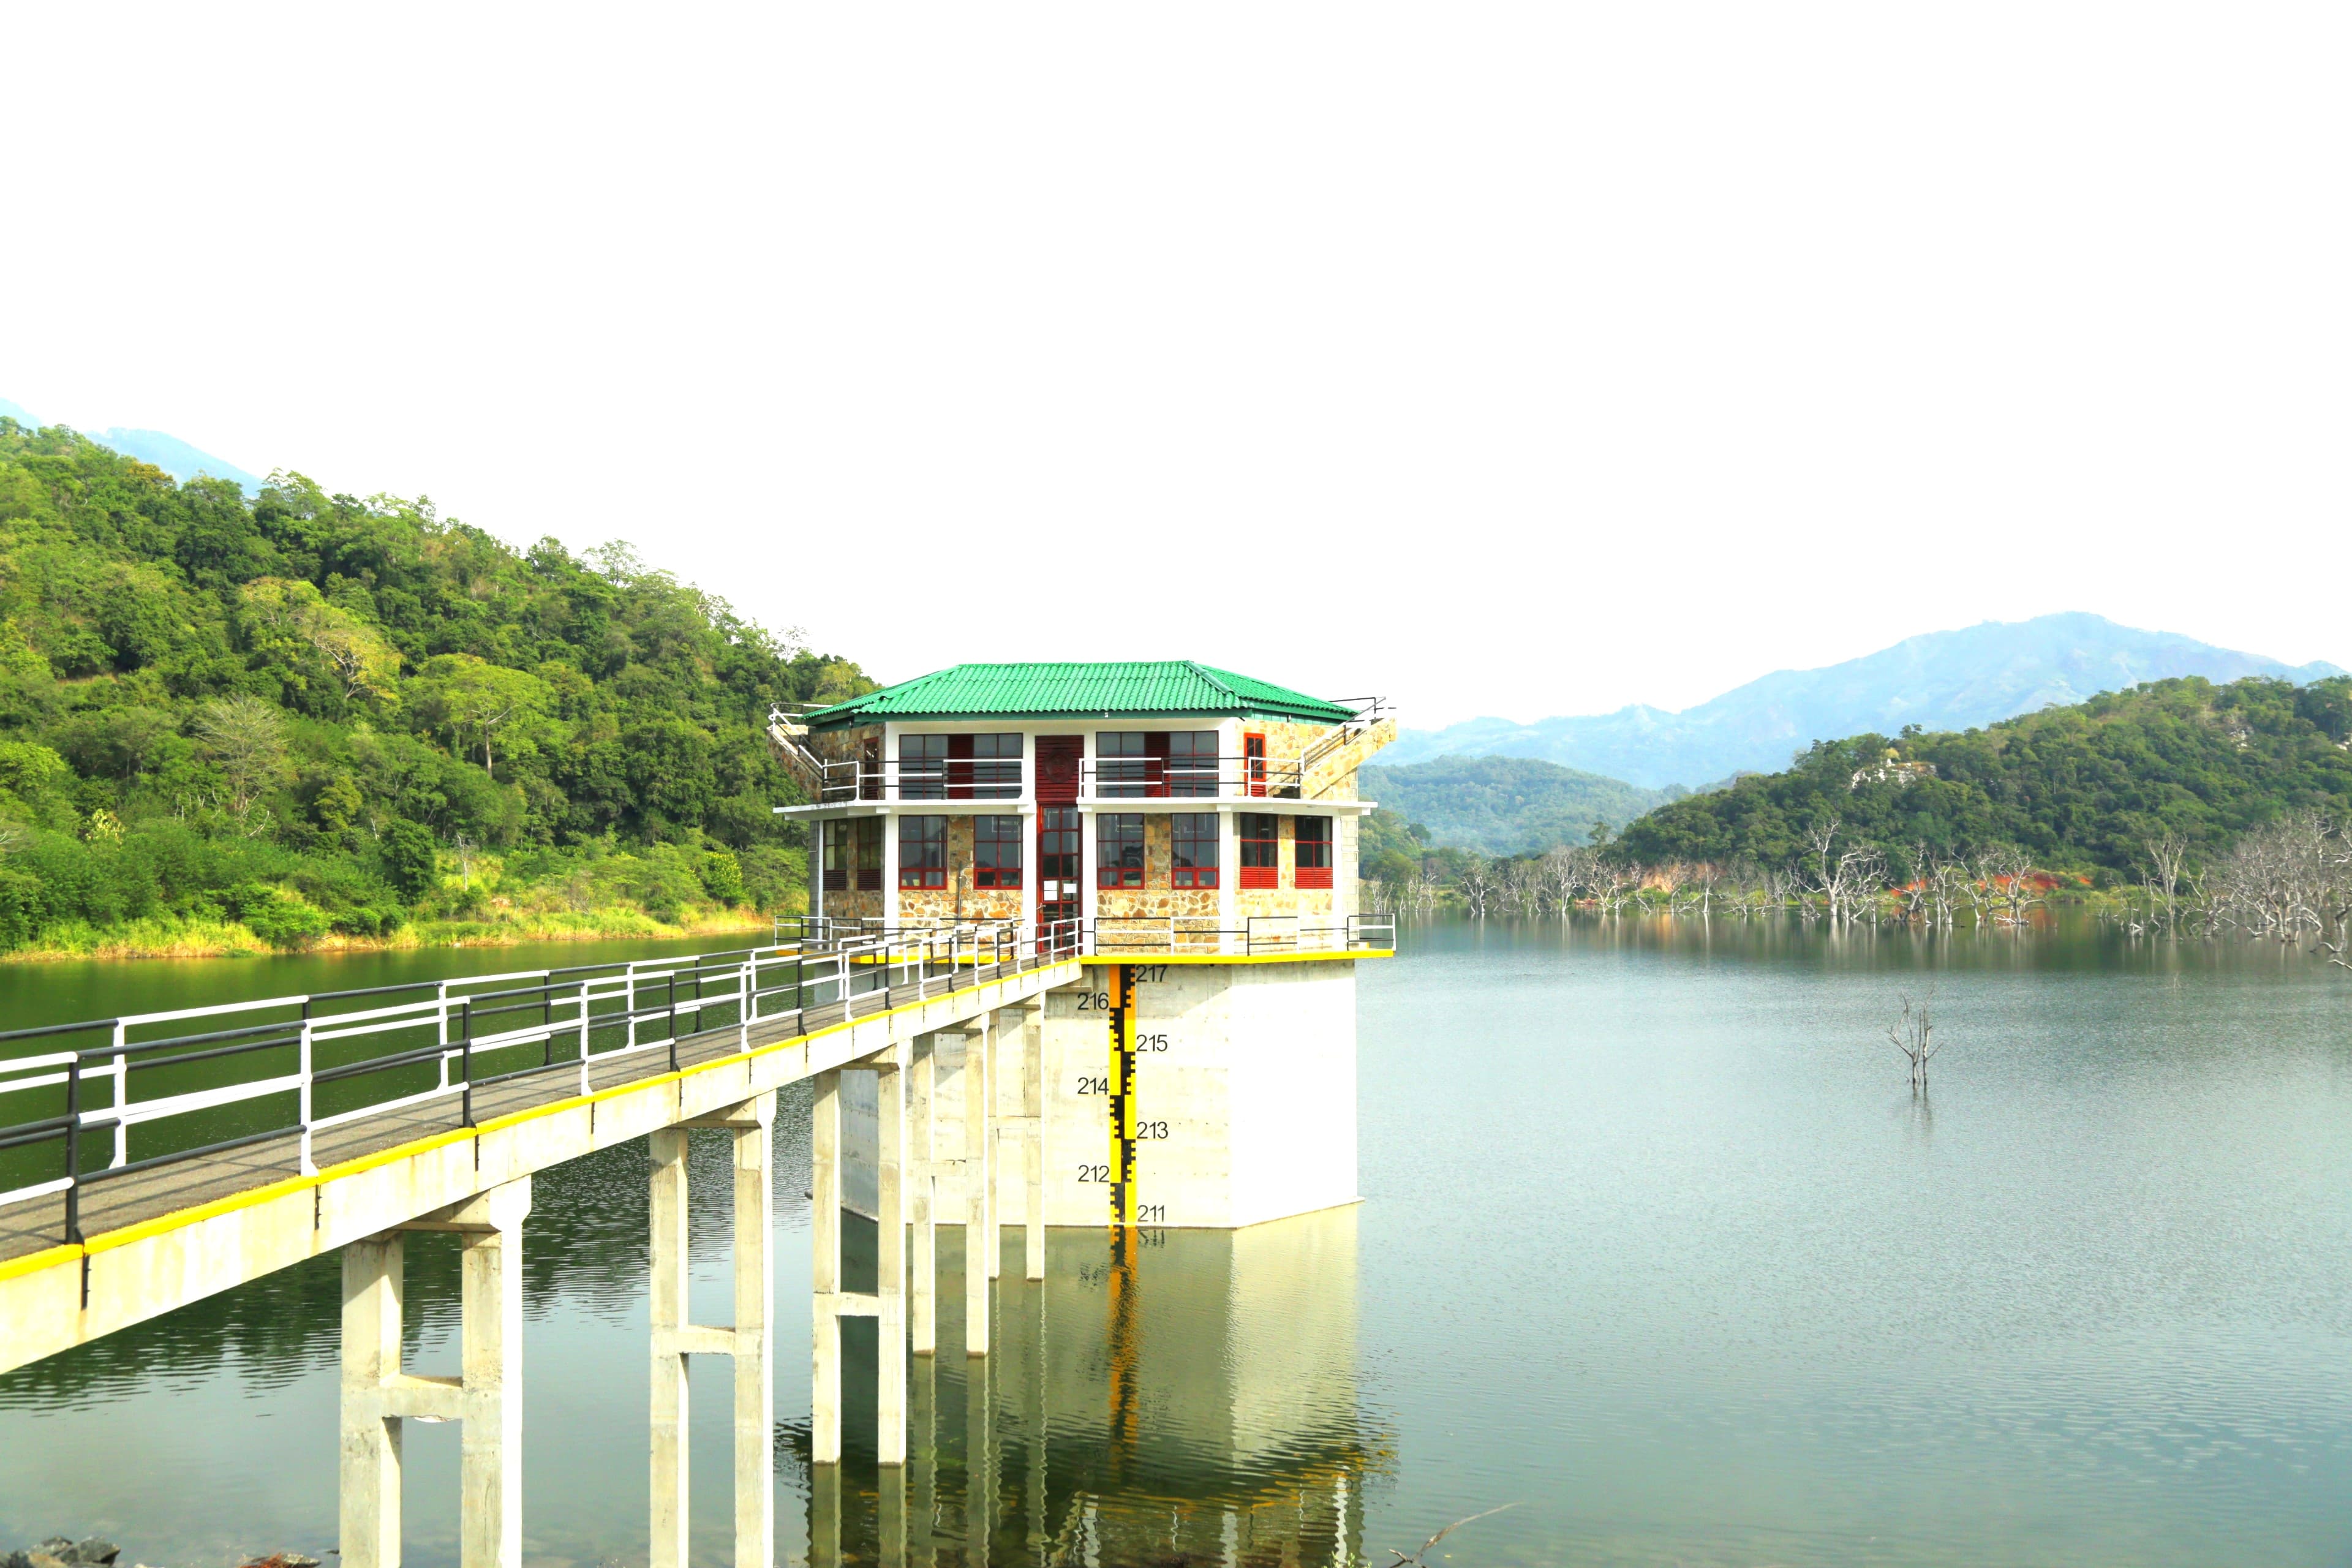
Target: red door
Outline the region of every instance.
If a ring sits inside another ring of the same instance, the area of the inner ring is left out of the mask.
[[[1055,925],[1074,926],[1081,919],[1079,813],[1076,808],[1084,749],[1083,736],[1040,736],[1035,742],[1037,818],[1036,868],[1038,934],[1041,940],[1052,938]]]

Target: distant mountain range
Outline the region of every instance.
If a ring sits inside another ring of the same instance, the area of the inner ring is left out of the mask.
[[[164,432],[114,427],[102,432],[81,432],[89,438],[112,450],[153,465],[183,483],[201,473],[234,481],[248,494],[257,494],[264,481],[250,473]],[[20,405],[0,398],[0,416],[10,417],[29,427],[39,427],[42,422]]]
[[[1777,771],[1812,742],[1872,731],[1893,735],[1910,723],[1933,731],[1962,731],[2154,679],[2198,675],[2221,683],[2256,675],[2303,682],[2346,672],[2326,661],[2297,667],[2168,634],[2123,626],[2096,615],[2075,612],[1921,635],[1870,655],[1820,669],[1775,672],[1679,713],[1635,704],[1607,715],[1548,718],[1528,725],[1499,718],[1476,718],[1436,731],[1407,731],[1381,758],[1390,770],[1451,755],[1533,758],[1648,788],[1718,783],[1741,771]]]

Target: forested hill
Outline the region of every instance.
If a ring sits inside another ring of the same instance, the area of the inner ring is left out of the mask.
[[[0,946],[134,921],[239,924],[282,944],[334,931],[375,935],[415,919],[497,919],[499,910],[585,915],[615,905],[669,921],[698,908],[790,901],[798,874],[769,808],[797,796],[761,737],[768,706],[831,700],[871,688],[854,664],[794,649],[712,597],[612,545],[581,559],[550,538],[520,552],[477,528],[436,517],[428,501],[328,495],[299,476],[281,476],[249,500],[226,480],[173,479],[63,429],[35,432],[0,419]]]
[[[2210,855],[2243,831],[2300,806],[2341,811],[2352,803],[2352,677],[2302,685],[2254,677],[2219,686],[2199,678],[2167,679],[1961,733],[1866,734],[1813,745],[1788,772],[1742,777],[1731,788],[1668,804],[1630,825],[1612,847],[1622,858],[1645,863],[1751,861],[1769,868],[1800,859],[1807,828],[1835,816],[1845,837],[1878,843],[1900,870],[1918,847],[1947,856],[2008,842],[2023,847],[2044,869],[2127,875],[2145,865],[2149,839],[2171,833],[2187,840],[2193,858]]]
[[[1360,793],[1402,817],[1424,825],[1433,843],[1471,847],[1494,855],[1539,854],[1554,846],[1587,844],[1597,823],[1613,831],[1648,809],[1686,792],[1651,790],[1529,758],[1448,756],[1400,767],[1368,765],[1360,771]]]

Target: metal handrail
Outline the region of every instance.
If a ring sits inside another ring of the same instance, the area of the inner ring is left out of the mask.
[[[1165,798],[1225,800],[1257,798],[1297,799],[1306,773],[1298,761],[1222,755],[1185,759],[1153,757],[1088,758],[1081,765],[1081,799],[1089,803],[1106,800]]]
[[[0,1096],[64,1087],[65,1112],[0,1127],[0,1152],[51,1141],[65,1145],[60,1174],[0,1192],[0,1207],[64,1193],[66,1241],[79,1242],[81,1194],[109,1178],[297,1134],[301,1172],[315,1174],[315,1135],[352,1121],[431,1102],[454,1100],[462,1125],[474,1125],[476,1090],[530,1075],[577,1070],[579,1093],[589,1093],[593,1066],[644,1051],[663,1049],[675,1068],[679,1040],[732,1027],[748,1052],[754,1026],[793,1015],[794,1034],[805,1034],[810,1012],[839,1006],[844,1019],[1090,954],[1357,952],[1394,947],[1394,922],[1358,916],[1335,925],[1309,926],[1255,917],[1237,931],[1167,918],[1067,921],[1033,931],[1019,921],[942,922],[873,930],[861,923],[812,916],[778,921],[778,942],[764,947],[255,1000],[0,1032],[0,1045],[82,1034],[105,1042],[0,1061]],[[294,1119],[201,1144],[131,1159],[132,1129],[289,1095],[297,1102]],[[262,1058],[259,1075],[233,1084],[176,1089],[134,1100],[131,1076],[239,1057]],[[433,1083],[323,1111],[313,1100],[320,1088],[425,1067],[434,1069]],[[133,1031],[274,1010],[296,1015],[260,1023],[133,1039]],[[110,1144],[103,1169],[82,1169],[85,1136]],[[88,1104],[89,1089],[105,1090],[105,1103]]]
[[[1029,764],[1023,758],[861,758],[829,760],[811,758],[815,773],[814,797],[818,804],[948,800],[1019,800],[1024,798]]]

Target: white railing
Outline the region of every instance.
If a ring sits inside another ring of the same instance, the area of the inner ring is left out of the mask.
[[[31,1152],[45,1143],[59,1153],[54,1174],[0,1189],[0,1206],[65,1193],[67,1239],[79,1240],[79,1196],[93,1181],[272,1139],[297,1137],[300,1171],[313,1174],[318,1135],[355,1121],[435,1101],[452,1101],[461,1125],[473,1125],[478,1090],[533,1073],[588,1093],[593,1068],[632,1055],[666,1050],[674,1068],[680,1041],[732,1027],[748,1051],[753,1028],[791,1015],[803,1033],[813,1012],[852,1016],[1079,955],[1075,927],[1027,935],[1013,921],[908,931],[841,931],[816,921],[773,947],[579,968],[490,974],[354,992],[274,997],[0,1033],[0,1051],[35,1040],[75,1045],[0,1061],[0,1097],[64,1089],[62,1113],[0,1127],[0,1173],[19,1176]],[[133,1160],[132,1129],[176,1121],[194,1143]],[[91,1139],[107,1146],[103,1168],[85,1169]],[[140,1077],[157,1088],[135,1093]]]
[[[1244,756],[1189,758],[1129,757],[1087,759],[1082,765],[1080,800],[1086,804],[1122,800],[1193,799],[1224,801],[1255,798],[1297,799],[1305,773],[1298,762]]]
[[[939,801],[1018,801],[1025,798],[1026,763],[1020,758],[859,759],[814,762],[814,804],[888,803]]]
[[[732,1029],[739,1052],[753,1048],[753,1030],[792,1017],[782,1039],[840,1019],[954,992],[993,978],[1085,956],[1346,952],[1393,949],[1393,923],[1358,916],[1334,925],[1256,916],[1234,931],[1171,918],[1066,922],[1038,932],[1013,921],[875,928],[867,922],[821,919],[782,921],[771,947],[555,970],[507,973],[346,992],[273,997],[0,1033],[0,1051],[32,1043],[68,1045],[0,1061],[0,1097],[63,1089],[61,1113],[0,1127],[0,1179],[27,1174],[34,1150],[51,1145],[54,1172],[0,1190],[0,1207],[64,1194],[63,1238],[80,1241],[79,1204],[85,1189],[113,1176],[292,1136],[302,1173],[315,1174],[318,1135],[352,1122],[434,1102],[451,1103],[461,1127],[476,1124],[476,1093],[496,1084],[538,1076],[553,1097],[591,1092],[594,1068],[657,1050],[675,1071],[681,1042],[696,1041],[697,1056]],[[132,1129],[177,1122],[181,1145],[133,1159]],[[92,1139],[105,1145],[104,1166],[86,1170]],[[158,1087],[134,1093],[139,1077]]]

